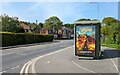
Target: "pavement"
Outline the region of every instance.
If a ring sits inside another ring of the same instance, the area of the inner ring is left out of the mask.
[[[24,73],[24,70],[26,71],[25,73],[118,73],[118,59],[120,56],[118,54],[118,50],[117,50],[110,48],[106,47],[102,47],[100,48],[104,50],[104,58],[99,60],[93,60],[92,58],[88,57],[83,57],[79,58],[74,55],[74,45],[60,50],[58,51],[57,51],[41,56],[36,57],[38,58],[33,59],[26,64],[25,63],[26,67],[24,66],[22,69],[21,73]]]
[[[59,40],[53,40],[55,41],[46,42],[36,43],[28,44],[18,45],[10,46],[0,47],[1,50],[4,50],[14,48],[24,47],[33,46],[39,45],[48,44],[59,42],[61,41]]]

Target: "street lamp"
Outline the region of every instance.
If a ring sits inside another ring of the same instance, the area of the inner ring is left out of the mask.
[[[88,4],[95,3],[93,4],[97,4],[98,14],[98,21],[99,19],[99,3],[97,2],[88,2]]]

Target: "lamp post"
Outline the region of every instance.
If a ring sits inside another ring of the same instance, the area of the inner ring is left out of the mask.
[[[99,19],[99,3],[97,2],[90,2],[87,4],[92,4],[93,3],[97,5],[98,13],[97,17],[98,15],[98,21]]]

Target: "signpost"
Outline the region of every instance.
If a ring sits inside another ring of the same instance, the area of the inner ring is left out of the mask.
[[[87,57],[85,56],[89,57],[89,56],[94,58],[95,59],[99,59],[101,53],[100,48],[100,22],[98,21],[79,21],[75,22],[75,55],[78,56],[83,56]]]

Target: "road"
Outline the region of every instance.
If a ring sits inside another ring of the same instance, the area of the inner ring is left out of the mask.
[[[36,73],[117,73],[118,71],[119,70],[115,67],[119,66],[116,64],[118,64],[117,62],[117,58],[112,58],[109,56],[111,58],[107,58],[102,60],[94,60],[91,58],[83,58],[85,57],[78,59],[78,57],[75,57],[74,54],[74,46],[72,46],[68,48],[56,53],[54,53],[50,55],[44,56],[46,57],[41,58],[37,61],[35,65],[35,69]],[[59,68],[56,68],[57,67]]]
[[[102,50],[104,50],[104,58],[100,60],[93,60],[90,58],[79,58],[74,56],[74,41],[72,40],[63,40],[61,41],[53,42],[37,45],[32,46],[22,47],[7,49],[2,51],[2,69],[1,73],[21,73],[22,75],[29,73],[112,73],[108,75],[118,75],[115,73],[118,73],[118,58],[120,57],[118,54],[118,50],[117,50],[110,48],[105,47],[101,47]],[[116,74],[113,74],[114,73]]]
[[[56,41],[58,42],[52,42],[38,45],[30,46],[21,47],[15,48],[6,49],[2,51],[2,55],[1,54],[0,56],[2,56],[2,72],[1,70],[0,73],[20,73],[20,71],[24,64],[31,60],[32,59],[37,57],[40,56],[56,51],[62,49],[73,45],[74,44],[73,42],[75,41],[71,40],[63,40],[65,41],[61,40]]]
[[[89,57],[85,58],[86,57],[79,58],[74,56],[74,45],[60,50],[58,51],[56,51],[42,56],[36,57],[38,58],[33,59],[27,63],[26,63],[24,67],[22,68],[21,73],[33,73],[31,74],[39,73],[37,74],[45,73],[49,73],[47,74],[52,73],[80,73],[82,75],[81,73],[102,73],[98,75],[106,75],[104,74],[113,75],[119,75],[117,74],[119,70],[118,69],[118,60],[119,56],[118,54],[118,50],[112,49],[113,48],[102,47],[100,48],[104,50],[104,58],[99,60],[93,60],[93,59]]]

